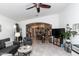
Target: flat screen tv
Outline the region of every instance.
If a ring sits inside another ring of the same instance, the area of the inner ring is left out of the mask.
[[[58,28],[56,29],[52,29],[52,36],[56,37],[56,38],[60,37],[61,32],[65,32],[65,28]]]

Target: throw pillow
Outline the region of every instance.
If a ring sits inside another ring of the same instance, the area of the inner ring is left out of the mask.
[[[7,41],[6,43],[5,41],[5,46],[8,47],[13,45],[13,42],[11,41]]]

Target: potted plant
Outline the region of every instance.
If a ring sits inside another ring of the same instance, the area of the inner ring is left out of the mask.
[[[64,44],[66,41],[70,41],[71,33],[72,32],[69,31],[65,32],[61,32],[61,36],[64,40],[63,41]]]
[[[66,41],[70,42],[70,39],[72,35],[73,37],[78,33],[75,31],[67,31],[65,32],[61,32],[61,36],[64,40],[63,39],[64,44]]]
[[[70,40],[71,36],[75,37],[73,36],[77,34],[77,32],[76,31],[72,31],[72,28],[68,25],[70,24],[67,24],[66,29],[66,31],[65,32],[61,32],[61,34],[60,34],[63,39],[64,39],[63,42],[64,44],[66,41],[70,42]]]
[[[73,36],[73,37],[78,33],[75,31],[71,31],[71,33]]]

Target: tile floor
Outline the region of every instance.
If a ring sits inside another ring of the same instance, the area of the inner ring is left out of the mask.
[[[34,42],[32,46],[32,48],[33,48],[31,53],[30,56],[71,56],[71,54],[66,52],[65,50],[64,52],[64,48],[59,47],[55,45],[52,44],[54,43],[44,43],[37,41],[36,43]],[[17,56],[17,53],[16,54]]]
[[[64,48],[62,48],[52,44],[53,43],[43,43],[39,42],[35,44],[33,44],[32,48],[33,46],[33,49],[31,55],[32,56],[71,56],[71,54],[66,52],[65,50],[64,52]]]

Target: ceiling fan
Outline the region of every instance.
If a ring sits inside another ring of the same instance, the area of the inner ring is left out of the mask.
[[[33,3],[33,6],[26,9],[27,10],[31,9],[35,7],[37,11],[37,13],[40,13],[40,8],[49,8],[47,9],[51,8],[51,6],[46,4],[40,3]]]

